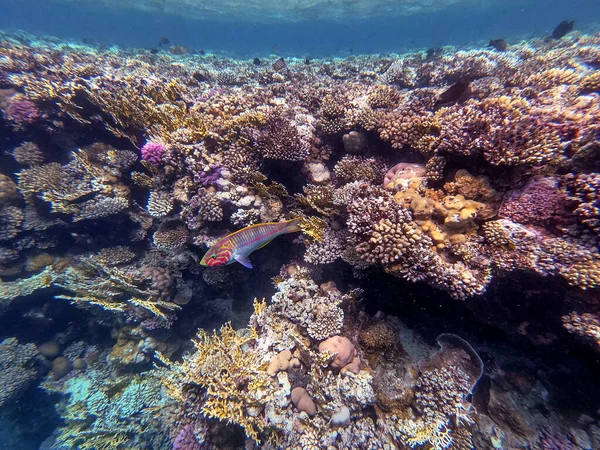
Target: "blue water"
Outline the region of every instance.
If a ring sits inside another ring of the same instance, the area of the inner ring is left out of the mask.
[[[210,22],[160,14],[126,10],[115,11],[87,6],[61,5],[38,0],[3,0],[0,29],[11,30],[21,29],[37,34],[46,34],[72,40],[89,39],[103,45],[119,45],[147,47],[156,47],[160,36],[167,36],[173,44],[186,46],[193,49],[248,57],[276,52],[282,55],[338,56],[353,53],[377,53],[398,52],[447,45],[465,46],[485,43],[491,38],[504,38],[509,41],[549,35],[557,24],[564,19],[576,20],[576,30],[591,31],[600,20],[600,2],[589,0],[545,0],[522,2],[510,2],[490,8],[469,9],[453,8],[440,12],[414,15],[386,20],[350,20],[344,23],[321,21],[259,24],[248,22]]]

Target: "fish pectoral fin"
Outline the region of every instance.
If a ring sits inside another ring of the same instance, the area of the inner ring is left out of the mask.
[[[234,257],[237,262],[241,264],[247,268],[252,269],[253,267],[251,262],[248,256],[240,255],[235,255]]]

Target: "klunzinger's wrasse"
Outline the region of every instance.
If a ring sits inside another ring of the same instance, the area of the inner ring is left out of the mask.
[[[236,261],[248,268],[253,268],[248,256],[256,250],[262,248],[278,236],[288,233],[297,232],[301,230],[298,224],[301,219],[294,219],[289,221],[264,223],[249,226],[228,235],[221,239],[210,248],[201,260],[200,264],[205,266],[214,267],[232,264]]]

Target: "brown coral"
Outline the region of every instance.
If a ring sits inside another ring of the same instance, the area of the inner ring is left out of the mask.
[[[186,227],[183,223],[176,221],[169,221],[163,223],[153,235],[153,243],[157,248],[166,249],[176,249],[185,246],[188,240],[188,231]]]
[[[274,115],[269,118],[261,130],[256,143],[259,152],[266,158],[279,160],[296,161],[304,160],[310,153],[311,146],[310,144],[311,136],[301,134],[297,125],[288,119]]]
[[[373,184],[381,184],[383,177],[383,171],[385,170],[385,166],[378,160],[374,158],[367,158],[356,156],[345,156],[334,166],[334,173],[338,182],[345,183],[356,181],[364,181]]]
[[[12,155],[16,162],[24,166],[33,166],[41,164],[44,162],[44,153],[40,150],[38,145],[32,142],[25,142],[20,145],[14,148],[12,152]]]

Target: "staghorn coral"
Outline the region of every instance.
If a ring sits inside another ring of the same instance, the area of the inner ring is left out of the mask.
[[[130,308],[138,307],[163,319],[168,319],[168,312],[179,309],[178,305],[162,300],[161,292],[155,289],[144,289],[140,287],[141,281],[134,268],[126,266],[122,268],[107,266],[92,258],[81,257],[62,273],[55,276],[51,283],[66,290],[70,295],[57,295],[56,298],[64,299],[81,306],[90,306],[97,305],[107,310],[123,312]]]
[[[12,301],[14,299],[18,297],[25,297],[37,291],[51,286],[53,282],[59,278],[60,274],[51,267],[47,267],[41,272],[28,278],[7,282],[0,282],[0,302]]]
[[[92,292],[91,301],[123,313],[127,322],[141,325],[121,334],[112,358],[149,360],[154,342],[132,335],[147,329],[162,333],[175,319],[166,303],[184,304],[198,288],[189,278],[200,273],[189,252],[147,250],[152,239],[158,246],[182,248],[188,237],[202,243],[222,228],[278,219],[297,210],[319,214],[305,219],[306,262],[328,264],[339,258],[353,266],[313,267],[296,272],[297,285],[251,320],[261,332],[241,350],[256,353],[263,368],[281,351],[290,351],[300,364],[269,378],[264,400],[242,412],[266,425],[259,435],[261,448],[338,448],[459,447],[534,447],[536,437],[515,441],[500,420],[491,425],[483,414],[468,428],[447,420],[463,380],[453,364],[419,370],[405,353],[412,351],[410,343],[391,342],[403,329],[377,327],[378,318],[357,317],[353,301],[309,284],[332,269],[360,285],[363,277],[380,276],[385,290],[385,274],[376,274],[381,266],[389,275],[426,283],[461,299],[483,293],[492,275],[532,272],[564,290],[565,311],[580,311],[569,286],[591,290],[598,285],[597,230],[598,102],[595,90],[598,37],[575,34],[555,43],[538,40],[511,44],[507,51],[435,49],[398,57],[354,55],[346,59],[289,61],[287,71],[274,75],[269,64],[255,65],[211,55],[179,55],[51,42],[28,44],[29,37],[4,35],[0,47],[0,85],[0,106],[5,113],[13,97],[33,103],[41,115],[17,133],[16,122],[6,121],[9,142],[21,142],[23,131],[44,150],[45,160],[18,156],[20,199],[10,181],[13,160],[5,166],[2,230],[7,234],[0,251],[2,277],[12,280],[24,270],[43,272],[26,280],[4,281],[0,290],[7,298],[30,293],[40,286],[73,284],[65,294],[85,308],[84,291]],[[173,437],[186,429],[202,447],[227,448],[231,428],[200,413],[206,392],[196,386],[182,390],[187,411],[173,427]],[[336,373],[316,351],[318,340],[332,333],[347,335],[360,354],[366,349],[372,371]],[[371,159],[391,165],[399,161],[424,162],[426,173],[420,184],[399,189],[400,195],[367,185],[381,181],[360,162]],[[135,205],[150,192],[168,192],[173,204],[162,214],[187,224],[171,237],[172,221],[155,220]],[[147,142],[164,142],[159,168],[143,162],[148,174],[128,174],[140,153],[134,152],[141,137]],[[471,79],[472,97],[460,104],[433,107],[439,88],[464,79]],[[97,437],[80,428],[80,436],[89,436],[90,446],[160,448],[131,434]],[[66,149],[106,132],[137,142],[120,151],[101,144],[84,147],[70,163]],[[344,134],[352,131],[369,136],[369,148],[358,142],[363,159],[345,160]],[[303,388],[316,406],[311,418],[293,408],[290,393],[296,388]],[[234,283],[228,269],[201,272],[211,291]],[[303,161],[301,172],[286,160],[269,161],[265,149]],[[501,221],[493,220],[502,191],[524,185],[523,191],[507,190]],[[593,330],[596,307],[577,313],[589,329]],[[71,223],[118,213],[109,223]],[[238,394],[248,392],[248,379],[236,379]],[[136,241],[129,251],[109,247]],[[65,250],[73,261],[57,267]],[[408,87],[402,92],[377,81]],[[278,284],[293,285],[285,273]],[[133,223],[131,235],[119,233]],[[38,141],[42,135],[53,137],[48,143]],[[51,258],[40,252],[53,246]],[[74,244],[67,251],[63,235]],[[511,410],[495,404],[495,412]],[[96,309],[100,322],[108,317]],[[77,436],[76,447],[87,445]]]

